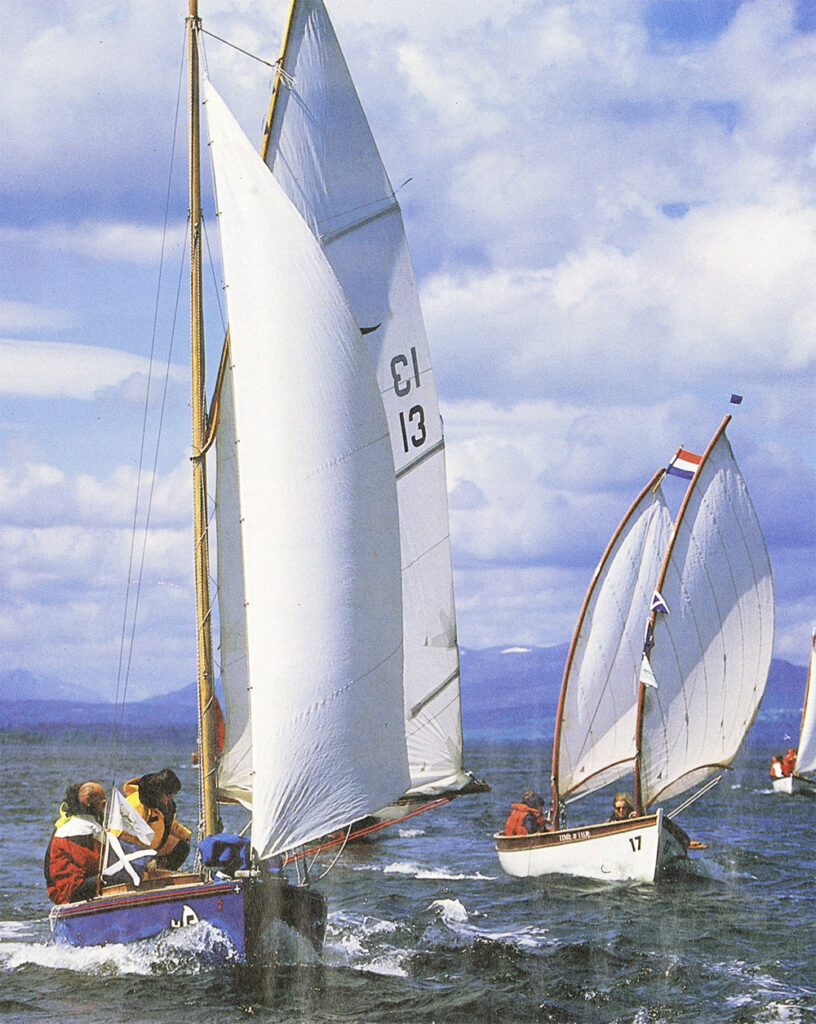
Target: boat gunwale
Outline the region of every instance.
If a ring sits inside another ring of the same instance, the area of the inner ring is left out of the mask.
[[[594,839],[656,826],[659,818],[665,819],[660,810],[651,814],[619,821],[609,821],[571,827],[550,832],[529,834],[518,836],[509,836],[503,833],[495,833],[493,837],[498,851],[520,851],[544,848],[550,846],[559,846],[565,843],[585,842]]]
[[[201,881],[179,884],[173,884],[147,890],[132,889],[128,891],[108,894],[104,892],[88,901],[56,905],[51,912],[53,920],[85,916],[112,910],[119,910],[141,905],[173,902],[193,896],[206,896],[225,895],[231,892],[239,893],[243,887],[243,880],[236,879],[216,882]]]

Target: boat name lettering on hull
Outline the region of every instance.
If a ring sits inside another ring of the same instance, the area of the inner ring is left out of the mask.
[[[559,842],[570,842],[579,839],[585,839],[590,838],[591,834],[590,830],[586,829],[582,829],[569,832],[559,835]]]

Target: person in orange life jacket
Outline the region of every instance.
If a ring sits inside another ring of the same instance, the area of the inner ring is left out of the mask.
[[[794,773],[797,757],[797,751],[792,748],[788,748],[788,750],[782,761],[782,772],[784,776],[789,776]]]
[[[783,767],[783,755],[773,755],[769,773],[772,778],[782,778],[785,774]]]
[[[635,817],[632,797],[626,793],[616,793],[613,802],[613,812],[608,821],[620,821]]]
[[[539,833],[547,831],[547,824],[543,812],[544,798],[539,794],[533,791],[527,790],[523,794],[519,802],[511,804],[511,811],[505,825],[504,835],[519,835]]]
[[[97,894],[100,858],[104,837],[102,825],[106,801],[103,786],[91,781],[67,786],[65,802],[60,806],[60,816],[55,823],[55,830],[49,842],[44,859],[44,871],[48,895],[52,902],[59,904],[91,899]]]
[[[191,831],[176,820],[176,809],[174,798],[181,787],[180,781],[172,769],[166,768],[154,773],[150,773],[126,782],[123,788],[127,800],[154,831],[154,837],[150,845],[156,852],[156,867],[173,871],[182,865],[190,850]],[[123,832],[122,837],[125,841],[142,845],[135,837]]]

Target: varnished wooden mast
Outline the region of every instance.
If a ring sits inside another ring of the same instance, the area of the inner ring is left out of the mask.
[[[298,0],[291,0],[280,54],[277,64],[277,69],[260,151],[261,158],[266,161],[269,148],[276,107],[280,90],[282,86],[282,76],[286,69],[287,57],[295,11]]]
[[[194,496],[194,541],[195,557],[198,685],[201,738],[200,764],[204,834],[217,833],[217,804],[215,770],[215,726],[213,710],[213,669],[210,608],[206,463],[205,445],[207,433],[206,420],[204,338],[202,307],[202,225],[200,179],[200,107],[198,33],[200,25],[197,0],[189,0],[188,37],[190,121],[189,175],[191,231],[191,340],[192,362],[192,453]]]

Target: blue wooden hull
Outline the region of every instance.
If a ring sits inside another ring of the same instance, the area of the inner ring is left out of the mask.
[[[239,960],[251,961],[261,946],[262,935],[274,922],[281,921],[304,935],[319,951],[325,933],[326,915],[325,897],[308,889],[289,885],[285,879],[272,876],[205,881],[192,874],[171,884],[106,893],[88,901],[54,907],[49,918],[55,939],[76,946],[92,946],[113,943],[129,943],[153,937],[165,931],[207,922],[227,936]]]

